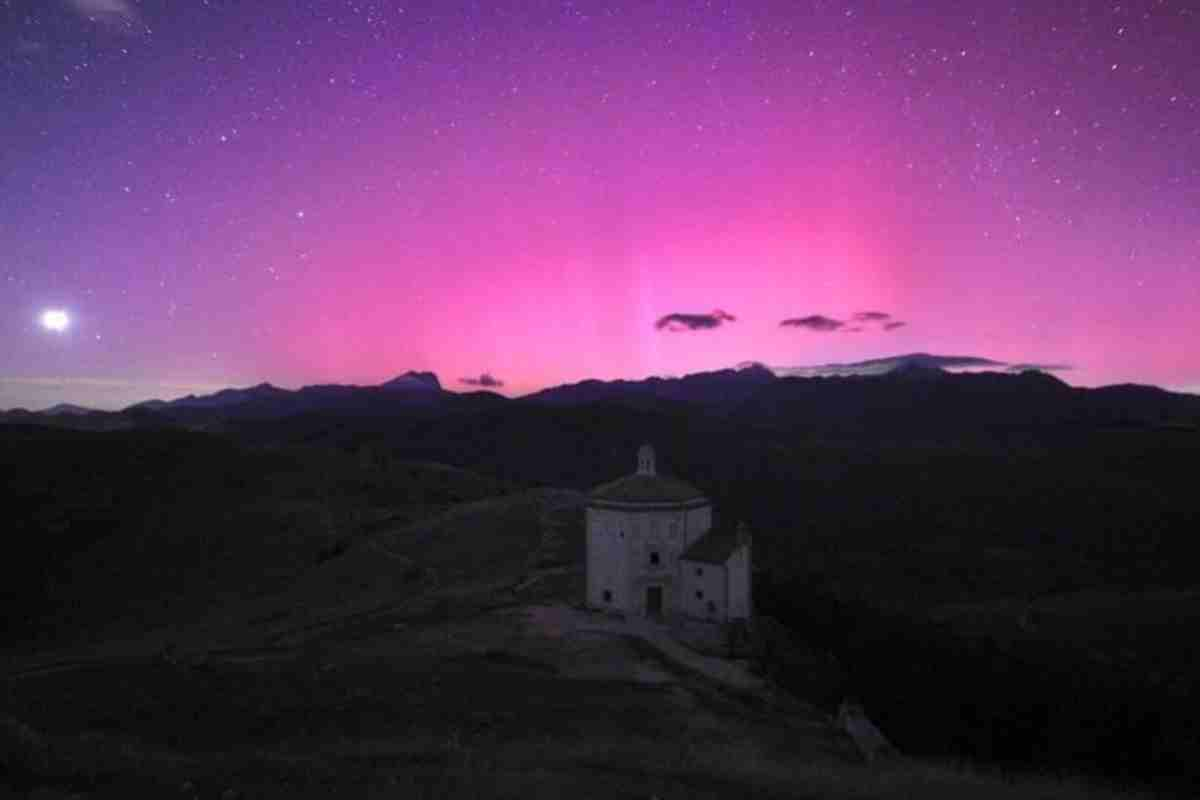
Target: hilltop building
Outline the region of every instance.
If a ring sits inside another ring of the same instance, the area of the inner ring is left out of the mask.
[[[713,525],[712,503],[697,489],[682,480],[657,474],[654,448],[644,444],[637,453],[637,471],[591,490],[586,511],[587,567],[587,602],[591,607],[659,618],[680,616],[722,622],[751,618],[751,539],[745,525]]]

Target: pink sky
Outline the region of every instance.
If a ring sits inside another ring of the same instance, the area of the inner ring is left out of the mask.
[[[1200,390],[1200,96],[1195,51],[1171,14],[1152,4],[1048,12],[1042,7],[931,5],[902,15],[877,7],[813,10],[777,3],[628,5],[437,5],[356,12],[339,4],[188,8],[147,0],[134,26],[99,27],[62,6],[34,14],[0,41],[13,49],[0,104],[10,110],[0,222],[3,299],[0,406],[67,401],[106,406],[222,384],[376,383],[408,369],[435,370],[449,388],[487,371],[512,395],[580,379],[682,374],[755,360],[779,367],[855,360],[919,351],[1072,366],[1059,376],[1082,385],[1131,381]],[[782,319],[819,315],[845,320],[862,311],[885,311],[905,327],[823,332],[780,326]],[[737,318],[712,329],[677,332],[654,327],[665,314],[706,314],[718,308]],[[36,320],[45,308],[66,308],[74,322],[64,334],[42,330]]]

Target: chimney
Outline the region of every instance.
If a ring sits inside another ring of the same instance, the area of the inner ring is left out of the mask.
[[[638,463],[637,474],[653,476],[656,475],[655,458],[655,453],[653,447],[648,444],[644,444],[639,448],[638,455]]]

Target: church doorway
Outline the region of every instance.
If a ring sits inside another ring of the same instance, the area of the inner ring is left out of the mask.
[[[661,586],[649,586],[646,591],[646,612],[647,616],[656,617],[661,617],[663,610],[663,591]]]

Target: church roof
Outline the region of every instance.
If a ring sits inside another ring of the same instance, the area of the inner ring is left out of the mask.
[[[596,487],[590,493],[589,499],[596,503],[672,505],[701,505],[707,502],[699,490],[682,480],[657,474],[654,448],[647,443],[639,448],[637,455],[637,471],[633,474]]]
[[[730,524],[715,526],[688,547],[681,555],[679,559],[712,564],[723,565],[736,552],[738,545],[738,531],[737,526]]]
[[[620,503],[685,503],[704,499],[703,494],[695,487],[680,479],[655,474],[635,473],[596,487],[589,494],[590,500]]]

